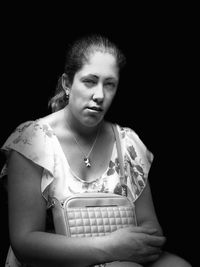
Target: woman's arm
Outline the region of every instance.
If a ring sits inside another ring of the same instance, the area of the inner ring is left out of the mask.
[[[150,186],[148,181],[147,184],[145,188],[142,193],[136,201],[135,203],[137,220],[139,226],[149,227],[157,229],[157,233],[155,234],[162,236],[163,234],[162,229],[158,221],[155,210],[152,197]]]
[[[86,266],[99,263],[112,261],[111,256],[108,257],[106,243],[107,245],[107,237],[87,238],[67,238],[64,236],[55,234],[45,233],[46,208],[46,204],[41,194],[41,178],[43,169],[13,150],[9,158],[8,179],[8,188],[9,210],[9,226],[11,245],[15,254],[19,260],[23,262],[45,266]]]

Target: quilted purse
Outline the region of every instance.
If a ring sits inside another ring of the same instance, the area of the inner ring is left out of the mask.
[[[99,236],[106,235],[120,228],[126,227],[132,225],[137,225],[134,203],[130,201],[127,197],[115,194],[107,193],[82,193],[80,194],[76,194],[72,196],[61,202],[55,198],[52,199],[52,203],[53,209],[52,209],[54,225],[56,233],[65,235],[69,237],[76,237]],[[116,126],[113,126],[114,131],[115,135],[120,169],[122,180],[123,182],[124,173],[122,155],[120,142]]]
[[[80,194],[76,194],[73,196],[68,198],[63,202],[55,200],[54,204],[53,213],[54,224],[56,233],[61,234],[72,237],[77,237],[98,236],[105,235],[116,230],[120,228],[125,227],[132,225],[136,225],[136,220],[134,211],[134,207],[127,198],[116,194],[102,193],[84,193]]]

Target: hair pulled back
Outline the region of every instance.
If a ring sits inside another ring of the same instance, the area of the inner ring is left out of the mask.
[[[113,55],[116,59],[117,64],[120,71],[124,66],[126,61],[125,57],[118,47],[107,38],[101,35],[90,35],[77,40],[69,47],[66,56],[64,71],[67,76],[69,84],[72,85],[75,74],[82,68],[84,64],[86,64],[91,54],[98,51],[104,53],[109,53]],[[64,90],[62,86],[62,77],[59,77],[54,96],[50,99],[49,104],[53,113],[65,107],[68,103],[68,99]]]

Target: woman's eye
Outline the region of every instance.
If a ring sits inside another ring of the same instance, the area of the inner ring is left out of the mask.
[[[92,80],[85,80],[84,83],[88,86],[92,86],[96,84],[96,82]]]
[[[108,82],[110,83],[106,83],[105,86],[109,88],[115,88],[116,87],[115,83],[114,83]]]

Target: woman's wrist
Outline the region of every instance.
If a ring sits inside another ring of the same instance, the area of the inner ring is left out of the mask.
[[[93,242],[94,243],[93,246],[97,252],[96,255],[97,253],[98,259],[97,257],[98,263],[111,262],[116,261],[117,259],[117,257],[115,257],[114,248],[114,243],[112,239],[111,235],[105,235],[107,236],[97,237],[97,240],[94,239]]]
[[[101,246],[103,246],[103,251],[105,262],[111,262],[119,260],[118,255],[117,256],[115,252],[116,242],[115,243],[114,239],[111,234],[104,236],[100,242]],[[102,245],[101,243],[102,241]]]

